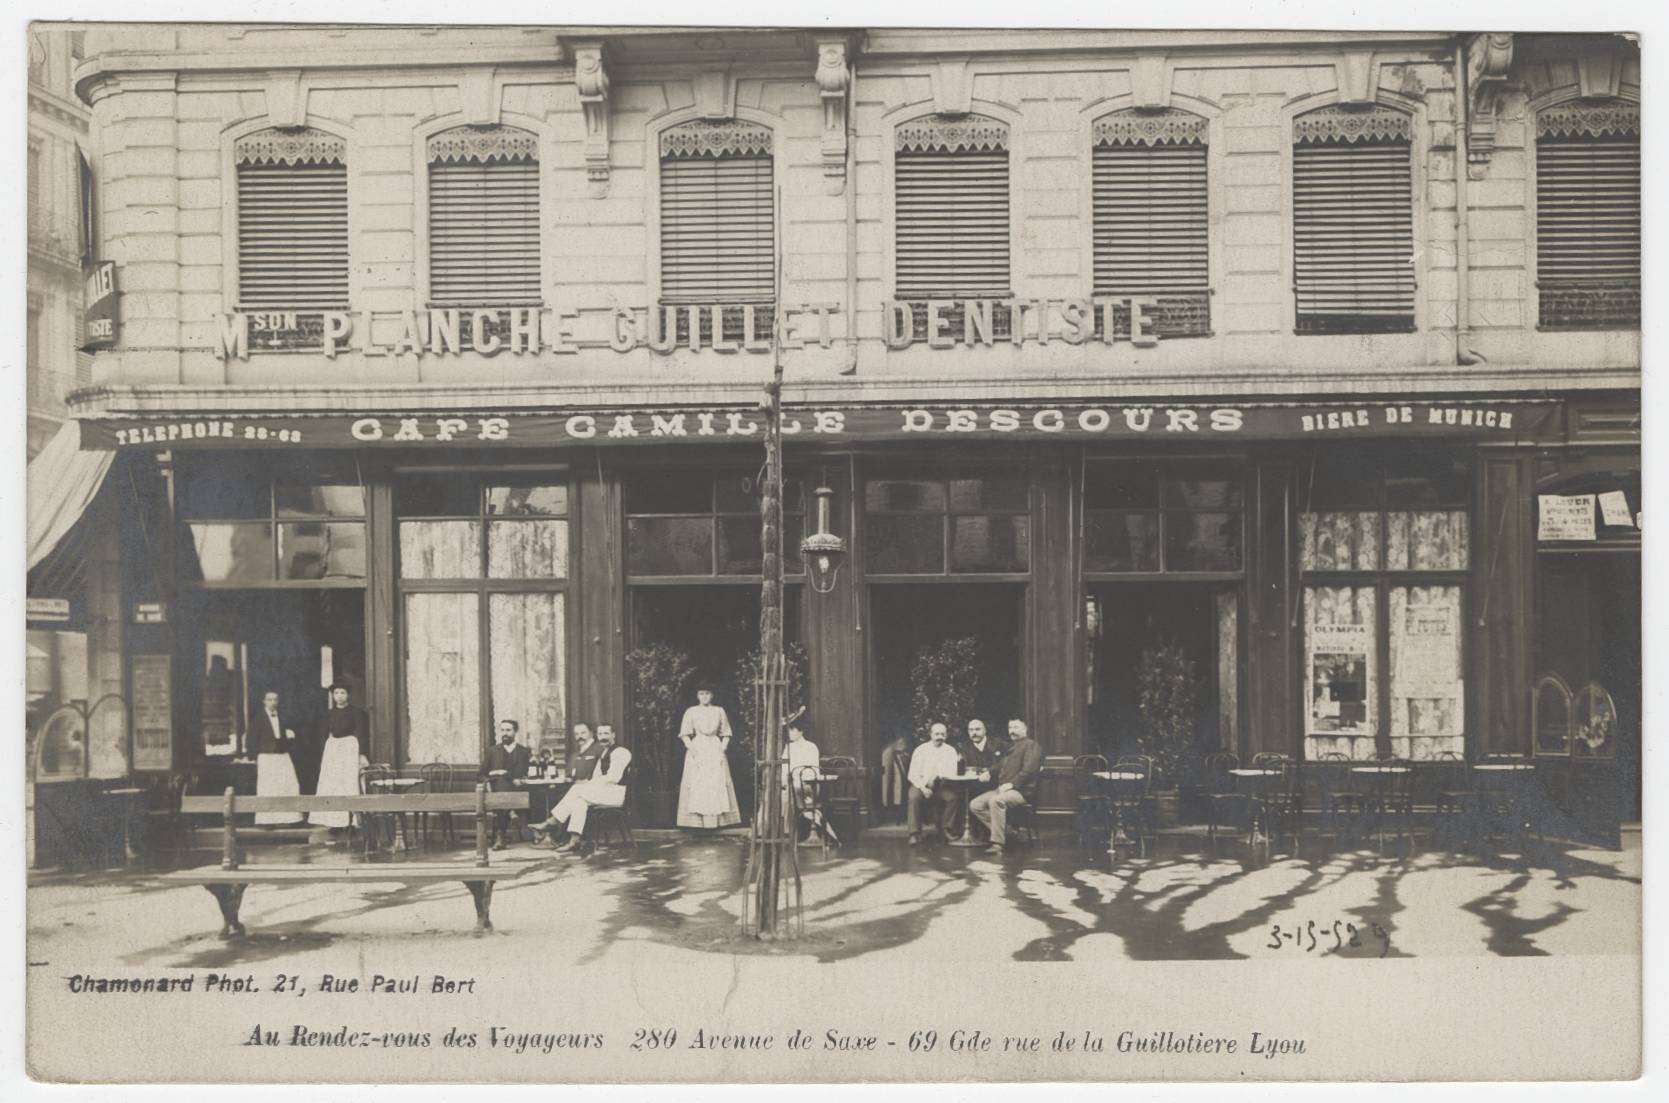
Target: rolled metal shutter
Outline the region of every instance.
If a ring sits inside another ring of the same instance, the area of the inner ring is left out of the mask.
[[[1542,135],[1537,142],[1537,281],[1540,325],[1544,328],[1632,328],[1640,325],[1641,214],[1640,209],[1641,163],[1638,131],[1631,133],[1571,133]]]
[[[1009,294],[1009,166],[1007,149],[899,150],[895,156],[895,222],[896,296],[903,300],[950,298],[1003,298]]]
[[[533,157],[522,156],[491,160],[433,161],[429,164],[430,296],[433,305],[488,307],[538,304],[542,301],[539,220],[539,164]]]
[[[247,310],[346,310],[349,297],[349,255],[347,175],[343,162],[281,162],[244,162],[237,165],[238,211],[239,306]]]
[[[664,302],[720,304],[772,302],[775,294],[773,173],[771,156],[715,153],[662,157],[660,203],[661,297]]]

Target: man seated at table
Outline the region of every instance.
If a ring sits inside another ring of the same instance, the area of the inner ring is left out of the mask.
[[[588,813],[592,807],[618,808],[623,806],[627,795],[624,777],[632,757],[631,750],[614,745],[615,735],[611,724],[600,724],[597,729],[597,737],[602,749],[591,779],[576,783],[558,803],[548,820],[535,831],[537,835],[565,825],[569,834],[557,850],[564,853],[576,851],[587,855],[593,846],[585,837]]]
[[[995,788],[972,799],[970,813],[990,830],[991,851],[1000,852],[1006,844],[1006,826],[1009,809],[1027,804],[1040,776],[1043,754],[1037,741],[1030,738],[1026,724],[1017,718],[1009,722],[1008,731],[1010,742],[991,775],[997,783]]]
[[[955,747],[947,742],[948,730],[944,723],[935,723],[930,726],[929,740],[916,748],[911,757],[908,775],[907,819],[910,845],[918,845],[921,840],[921,818],[924,805],[938,804],[936,817],[943,841],[952,838],[957,832],[961,795],[953,786],[940,783],[941,778],[958,775],[961,757]]]
[[[983,720],[974,719],[969,721],[966,739],[959,745],[964,771],[988,775],[994,772],[1000,758],[1006,749],[996,738],[989,735]],[[996,783],[990,779],[969,783],[969,798],[976,797],[994,788]],[[983,826],[970,825],[977,835],[984,835]]]
[[[500,719],[497,725],[499,742],[488,749],[482,768],[482,777],[493,792],[514,791],[516,781],[527,776],[531,754],[530,750],[517,742],[519,723],[512,719]],[[508,838],[520,836],[520,815],[505,809],[494,813],[493,826],[493,850],[506,849]]]
[[[590,780],[594,773],[597,763],[603,752],[603,748],[598,743],[590,726],[584,723],[577,723],[573,729],[576,745],[571,776],[575,782]]]

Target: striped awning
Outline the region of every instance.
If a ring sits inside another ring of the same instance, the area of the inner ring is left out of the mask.
[[[80,426],[72,421],[62,425],[37,456],[27,464],[27,565],[31,572],[64,544],[82,515],[97,494],[113,462],[114,453],[107,450],[82,450],[80,446]]]

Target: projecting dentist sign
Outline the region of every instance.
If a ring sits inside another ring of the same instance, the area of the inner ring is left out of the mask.
[[[893,440],[1112,439],[1345,439],[1375,436],[1435,436],[1531,439],[1557,425],[1555,402],[1280,405],[1081,405],[970,407],[952,405],[788,407],[783,430],[790,440],[840,442]],[[536,413],[350,414],[83,419],[83,447],[280,447],[345,448],[399,446],[487,447],[732,442],[760,439],[767,426],[758,408],[719,408],[545,411]]]

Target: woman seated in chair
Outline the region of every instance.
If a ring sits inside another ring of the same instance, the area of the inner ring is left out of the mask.
[[[784,752],[783,774],[791,802],[799,809],[796,831],[797,839],[807,838],[814,831],[830,845],[839,847],[840,841],[818,806],[814,786],[820,773],[820,753],[815,743],[805,737],[805,724],[803,718],[796,718],[788,723],[788,734]]]

